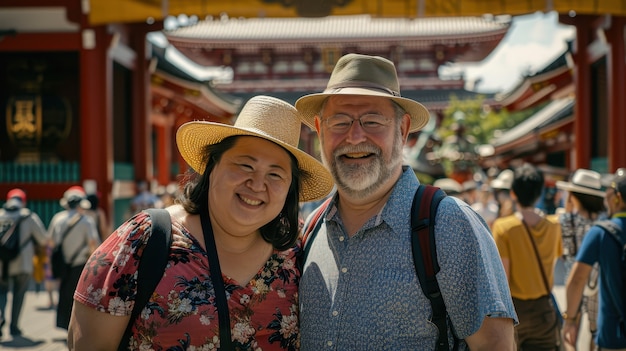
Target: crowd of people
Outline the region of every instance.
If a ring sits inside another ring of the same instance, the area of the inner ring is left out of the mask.
[[[626,337],[622,301],[613,297],[626,294],[620,273],[620,251],[626,240],[623,231],[626,214],[626,173],[620,168],[605,181],[599,173],[582,168],[547,189],[544,173],[531,163],[503,170],[490,179],[460,183],[448,177],[433,184],[448,193],[434,209],[433,220],[427,223],[429,237],[419,238],[421,245],[428,244],[435,263],[426,267],[412,244],[415,195],[426,190],[403,159],[403,149],[410,134],[424,128],[431,115],[421,103],[402,97],[394,63],[384,58],[350,53],[339,59],[323,92],[302,96],[294,105],[270,96],[254,96],[243,106],[234,125],[196,121],[180,125],[176,137],[177,148],[190,167],[178,188],[165,190],[163,198],[151,193],[143,181],[125,222],[115,229],[106,226],[81,187],[70,187],[60,201],[65,210],[55,215],[46,231],[37,215],[25,209],[26,195],[12,190],[0,215],[13,221],[28,215],[20,227],[23,250],[21,260],[10,264],[0,286],[1,325],[8,320],[3,311],[9,286],[13,289],[13,314],[10,320],[10,334],[19,335],[20,294],[33,274],[33,260],[40,247],[62,247],[69,268],[59,279],[56,327],[67,329],[69,350],[163,349],[244,350],[546,350],[575,349],[583,314],[587,314],[594,339],[588,350],[626,350]],[[552,294],[555,263],[561,258],[566,263],[567,303],[559,308]],[[318,134],[321,162],[297,148],[302,123]],[[422,292],[420,270],[433,270],[436,290]],[[146,294],[141,281],[156,272],[155,285]],[[599,225],[608,219],[618,238]],[[155,252],[162,252],[163,269],[157,269]],[[161,208],[161,212],[145,212],[144,208]]]

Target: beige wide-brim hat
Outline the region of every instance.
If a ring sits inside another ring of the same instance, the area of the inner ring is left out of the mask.
[[[495,179],[491,181],[490,185],[492,189],[499,189],[510,190],[512,186],[514,176],[514,172],[513,171],[509,169],[504,169],[506,170],[501,171],[499,175]]]
[[[600,197],[604,197],[605,193],[602,189],[601,174],[592,170],[584,169],[577,169],[573,175],[570,182],[562,181],[557,181],[556,186],[558,189]]]
[[[320,113],[321,107],[325,99],[334,95],[356,95],[377,96],[390,98],[404,109],[411,117],[409,132],[414,132],[420,130],[428,123],[430,115],[427,109],[421,104],[413,100],[401,97],[398,76],[393,62],[383,57],[354,54],[347,54],[339,59],[331,75],[326,88],[323,93],[310,94],[302,97],[296,101],[295,106],[300,113],[303,123],[315,130],[314,117]]]
[[[183,158],[196,172],[203,173],[206,167],[204,163],[204,150],[206,146],[216,144],[231,136],[253,136],[265,139],[275,143],[290,152],[297,160],[299,168],[302,172],[300,202],[319,200],[329,194],[333,187],[332,177],[327,169],[313,157],[298,148],[299,139],[301,128],[301,122],[297,110],[290,104],[282,100],[267,96],[257,96],[250,99],[241,110],[234,125],[200,121],[189,122],[180,126],[176,135],[177,146]]]

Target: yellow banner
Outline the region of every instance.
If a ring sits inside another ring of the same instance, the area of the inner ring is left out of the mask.
[[[91,7],[89,17],[92,25],[121,22],[145,22],[149,19],[160,20],[169,15],[196,15],[201,18],[208,16],[220,17],[223,13],[231,17],[318,17],[330,15],[346,15],[369,14],[375,17],[403,17],[410,18],[436,16],[479,16],[485,14],[505,14],[516,15],[541,11],[556,11],[560,13],[569,13],[573,11],[579,14],[588,14],[626,16],[626,1],[622,0],[486,0],[225,0],[90,0]]]

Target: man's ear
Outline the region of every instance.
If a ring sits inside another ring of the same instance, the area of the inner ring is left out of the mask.
[[[411,116],[407,113],[405,113],[402,118],[401,125],[401,131],[404,142],[406,143],[408,136],[410,128],[411,120]]]
[[[314,119],[315,127],[316,131],[319,136],[321,128],[321,126],[320,128],[321,120],[319,116],[320,115],[315,115]]]

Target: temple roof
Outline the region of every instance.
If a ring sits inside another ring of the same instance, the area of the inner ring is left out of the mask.
[[[495,99],[510,111],[518,111],[538,105],[549,100],[554,100],[559,99],[574,92],[573,65],[569,48],[555,59],[549,63],[543,68],[535,73],[526,75],[516,86],[508,91],[496,95]]]
[[[465,44],[470,47],[454,58],[456,62],[479,61],[485,58],[497,45],[509,29],[511,22],[510,16],[492,18],[482,17],[440,17],[411,19],[407,18],[374,18],[368,15],[356,15],[352,16],[331,16],[320,18],[240,18],[212,19],[201,21],[194,25],[164,32],[169,42],[188,56],[193,56],[193,50],[216,47],[227,48],[252,49],[269,46],[276,48],[283,46],[289,47],[293,51],[298,51],[305,47],[333,43],[343,46],[358,45],[377,45],[428,48],[434,45],[456,46]]]
[[[518,153],[522,147],[520,144],[532,145],[527,141],[534,136],[541,133],[550,128],[555,123],[568,119],[573,119],[574,98],[570,96],[550,102],[543,108],[516,126],[505,132],[499,137],[492,142],[496,150],[495,154],[497,155],[513,149],[518,148]]]
[[[153,45],[152,48],[152,55],[157,60],[156,70],[153,74],[151,87],[153,96],[153,103],[161,110],[166,110],[171,111],[175,110],[175,105],[159,106],[159,104],[165,104],[165,102],[156,101],[156,99],[166,98],[195,111],[193,113],[203,117],[208,115],[217,118],[222,118],[227,120],[237,113],[242,104],[241,99],[235,96],[224,93],[214,88],[211,81],[202,81],[195,78],[166,59],[165,54],[166,49]]]
[[[503,20],[489,20],[482,17],[445,17],[412,19],[404,18],[373,18],[368,15],[356,15],[354,16],[332,16],[321,18],[242,18],[216,19],[201,21],[194,25],[167,32],[168,38],[172,39],[193,41],[199,39],[210,39],[214,41],[224,40],[228,42],[244,42],[267,41],[276,39],[287,40],[295,40],[308,39],[315,40],[358,39],[379,40],[387,38],[393,38],[402,37],[439,40],[448,38],[454,41],[469,40],[475,41],[479,37],[485,37],[491,40],[490,36],[496,34],[505,34],[510,24],[510,18]]]
[[[463,89],[462,87],[457,89],[428,89],[412,90],[402,89],[402,97],[412,99],[421,103],[431,112],[442,111],[448,107],[452,94],[461,100],[474,99],[480,96],[486,99],[485,103],[493,104],[493,94],[481,94]],[[322,90],[311,90],[309,91],[294,91],[272,92],[271,95],[284,100],[294,105],[296,100],[305,95],[318,93]],[[256,92],[247,92],[240,91],[230,93],[237,96],[244,101],[260,93]]]

